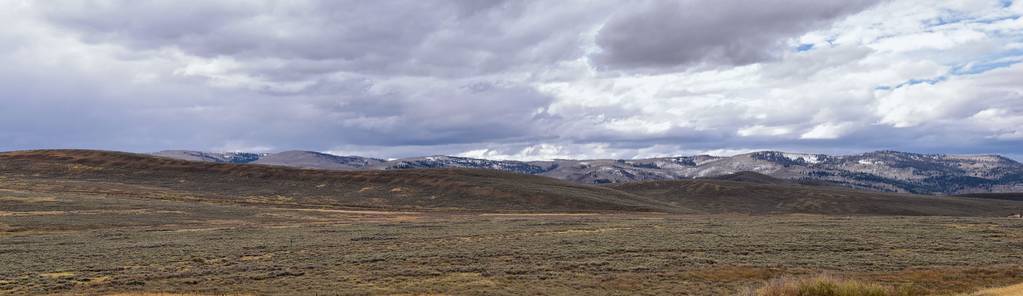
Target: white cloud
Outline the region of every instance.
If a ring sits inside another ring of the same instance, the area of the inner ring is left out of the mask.
[[[911,127],[923,124],[961,121],[976,114],[986,116],[983,110],[998,110],[1004,115],[1016,115],[1023,100],[1023,64],[1017,64],[1008,68],[993,70],[979,74],[952,77],[945,81],[908,85],[897,88],[889,92],[880,92],[877,112],[881,123],[889,124],[895,127]],[[1008,110],[1013,110],[1011,114]]]
[[[810,130],[804,133],[799,137],[802,139],[837,139],[848,133],[853,127],[853,123],[824,123],[815,126]]]
[[[737,132],[738,135],[743,137],[766,136],[777,136],[786,135],[792,132],[791,128],[785,127],[777,127],[758,125],[748,127],[740,128]]]
[[[935,143],[963,152],[1004,152],[1020,140],[1023,48],[1023,0],[1004,8],[999,0],[940,1],[892,0],[869,6],[871,2],[814,4],[812,11],[792,11],[787,3],[769,10],[793,19],[776,19],[753,10],[709,10],[697,24],[704,27],[735,25],[727,36],[747,36],[762,23],[770,28],[770,35],[749,44],[688,31],[657,42],[619,42],[600,36],[614,33],[624,41],[650,33],[630,31],[648,21],[673,27],[695,21],[664,18],[686,12],[659,13],[659,3],[627,10],[617,1],[551,3],[546,1],[399,3],[325,1],[263,2],[257,4],[161,2],[19,2],[0,11],[5,23],[0,35],[0,97],[0,149],[79,147],[145,151],[171,148],[276,150],[281,149],[335,150],[380,157],[459,153],[489,158],[517,158],[640,157],[777,148],[806,151],[868,150],[878,148],[937,149]],[[708,0],[685,0],[702,7],[735,7],[739,1],[720,6]],[[679,43],[696,50],[675,56]],[[738,25],[725,16],[752,16]],[[657,56],[634,55],[649,51]]]
[[[1023,140],[1023,113],[1018,110],[1013,111],[1003,108],[989,108],[978,112],[969,118],[969,122],[979,128],[988,130],[990,134],[988,138],[1007,141],[1016,140]]]

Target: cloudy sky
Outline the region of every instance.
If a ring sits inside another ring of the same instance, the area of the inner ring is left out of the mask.
[[[1023,0],[874,0],[482,1],[387,0],[383,1],[38,1],[0,0],[0,150],[47,148],[89,148],[147,152],[168,149],[228,151],[274,151],[298,149],[382,157],[446,154],[500,159],[627,158],[705,153],[726,154],[769,149],[803,152],[850,153],[887,149],[933,153],[999,153],[1023,160],[1023,5]]]

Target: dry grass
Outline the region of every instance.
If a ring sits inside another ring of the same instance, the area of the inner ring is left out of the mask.
[[[745,266],[723,266],[719,267],[701,269],[696,271],[690,272],[691,276],[704,280],[718,282],[735,282],[745,280],[767,280],[782,275],[784,271],[778,268],[772,268]]]
[[[196,296],[219,295],[249,295],[247,294],[209,294],[187,293],[164,293],[156,292],[158,293],[140,292],[135,293],[125,293],[109,294],[106,296]]]
[[[844,279],[828,275],[818,275],[813,277],[803,278],[793,278],[787,277],[772,280],[757,288],[744,291],[742,295],[747,296],[900,296],[923,295],[923,292],[919,292],[907,286],[901,287],[894,287],[848,279]]]
[[[970,295],[983,288],[1008,286],[1023,281],[1019,244],[1023,243],[1023,219],[968,217],[888,217],[800,215],[679,215],[664,213],[582,212],[580,206],[602,205],[593,209],[623,209],[622,200],[638,206],[636,195],[527,176],[493,172],[438,170],[387,172],[329,172],[258,166],[232,166],[135,157],[88,157],[61,152],[69,159],[57,162],[51,155],[0,156],[0,295],[103,295],[107,293],[176,293],[285,295],[382,294],[423,295],[444,293],[458,295],[734,295],[748,286],[764,283],[762,296],[771,288],[785,289],[784,281],[764,282],[781,276],[802,276],[824,272],[856,281],[804,281],[805,295],[896,295],[909,290],[893,288],[910,282],[922,291],[913,295]],[[708,189],[736,193],[736,201],[714,198],[702,202],[727,206],[773,203],[764,192],[745,196],[720,180]],[[1018,290],[988,290],[981,295],[1018,295]],[[68,163],[107,168],[102,170],[66,169]],[[910,204],[915,207],[943,207],[930,204]],[[400,185],[401,195],[388,191]],[[295,205],[280,205],[291,197]],[[454,208],[480,211],[441,211]],[[817,204],[795,199],[798,204]]]
[[[858,278],[872,281],[892,283],[915,283],[919,286],[924,286],[933,291],[943,291],[965,293],[976,291],[980,287],[998,287],[1018,283],[1018,279],[1023,272],[1018,266],[1008,265],[997,267],[969,267],[911,268],[898,272],[871,276],[867,275]],[[983,233],[981,230],[976,233]]]
[[[660,214],[544,215],[491,215],[426,212],[409,215],[414,221],[398,221],[399,215],[210,204],[133,199],[70,193],[58,196],[58,205],[0,201],[0,207],[18,211],[80,211],[105,210],[102,215],[2,216],[0,221],[12,230],[0,238],[0,295],[99,295],[122,292],[249,293],[264,295],[400,294],[417,295],[444,293],[456,295],[626,295],[734,295],[744,288],[783,276],[801,276],[823,272],[851,279],[893,286],[911,283],[929,295],[970,295],[978,290],[1023,282],[1023,268],[1010,263],[1019,261],[1018,244],[1023,241],[1023,219],[931,217],[838,217],[803,215],[765,216],[684,216]],[[945,225],[983,225],[979,227],[950,228]]]
[[[47,273],[40,273],[39,275],[43,277],[50,278],[59,278],[70,277],[75,276],[75,273],[71,272],[51,272]]]
[[[340,210],[394,210],[409,211],[432,210],[457,210],[495,212],[561,212],[652,211],[679,213],[696,213],[691,210],[608,188],[578,184],[549,178],[498,171],[459,169],[440,169],[361,171],[312,170],[260,165],[239,165],[185,161],[127,153],[80,150],[38,150],[0,153],[0,177],[4,177],[4,189],[37,193],[49,192],[48,196],[72,192],[124,196],[150,199],[296,207],[326,208]]]
[[[970,295],[972,296],[1014,296],[1023,295],[1023,283],[999,288],[986,289]]]

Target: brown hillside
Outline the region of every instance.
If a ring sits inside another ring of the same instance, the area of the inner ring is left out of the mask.
[[[837,187],[800,185],[794,184],[762,182],[764,178],[755,178],[761,181],[757,183],[707,179],[656,181],[616,184],[612,188],[662,201],[674,205],[683,205],[687,208],[710,213],[739,213],[760,214],[783,213],[832,214],[843,215],[929,215],[952,216],[1003,216],[1023,206],[1023,202],[1000,200],[985,200],[972,198],[927,196],[904,194],[878,193]]]
[[[619,184],[603,187],[577,184],[550,178],[489,170],[459,169],[435,169],[344,171],[313,170],[261,165],[195,162],[128,153],[85,150],[39,150],[0,153],[0,184],[5,188],[57,193],[78,192],[157,199],[184,200],[225,203],[266,204],[278,206],[387,209],[547,212],[648,211],[683,213],[745,213],[749,214],[804,213],[838,215],[905,215],[1004,216],[1023,207],[1023,201],[878,193],[835,187],[798,185],[759,174],[743,173],[712,179],[657,181]]]
[[[299,169],[264,165],[242,165],[186,161],[130,153],[84,150],[37,150],[0,153],[0,181],[7,187],[23,187],[35,190],[66,191],[81,191],[153,198],[237,203],[389,209],[433,209],[499,211],[645,211],[692,212],[681,207],[670,207],[656,201],[608,188],[575,184],[550,178],[484,170],[454,169],[349,172]]]
[[[700,179],[715,180],[719,180],[741,182],[760,184],[790,185],[795,184],[789,181],[750,171],[743,171],[730,174]]]
[[[1023,201],[1023,193],[975,193],[971,194],[966,194],[958,195],[956,196],[974,198],[991,199],[1006,200]]]

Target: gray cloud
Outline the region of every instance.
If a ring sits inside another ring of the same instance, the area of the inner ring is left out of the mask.
[[[215,150],[265,150],[306,149],[385,157],[488,151],[502,155],[518,155],[520,151],[561,156],[624,157],[756,149],[834,152],[897,149],[925,152],[1016,153],[1023,138],[1018,65],[1020,29],[1011,17],[1004,23],[955,24],[922,30],[920,26],[963,7],[925,7],[908,0],[887,1],[879,10],[870,8],[875,1],[441,1],[67,1],[21,2],[0,11],[7,23],[0,35],[0,150],[63,147],[148,151],[175,148]],[[992,0],[992,7],[961,14],[989,19],[1012,14]],[[984,68],[988,63],[1005,68],[969,75],[952,73],[951,69]],[[811,51],[796,52],[786,43],[798,39],[815,44]],[[844,17],[862,11],[866,16],[851,20]]]
[[[601,30],[596,40],[602,51],[595,56],[596,62],[611,68],[660,68],[699,64],[726,65],[743,65],[763,61],[776,56],[785,39],[795,37],[815,27],[826,25],[835,18],[864,9],[878,0],[837,1],[791,0],[748,1],[735,0],[711,1],[681,0],[677,1],[646,1],[613,17]]]
[[[387,75],[462,76],[491,73],[525,65],[546,64],[580,56],[579,31],[592,24],[586,11],[572,10],[569,6],[517,1],[398,1],[124,1],[59,1],[39,3],[41,16],[81,35],[82,40],[94,43],[115,43],[142,50],[172,47],[204,58],[228,56],[256,64],[270,62],[279,70],[296,73],[309,70],[314,74],[342,71]]]
[[[554,99],[531,88],[520,85],[483,81],[460,84],[433,81],[395,86],[382,86],[383,91],[374,90],[348,100],[341,100],[330,106],[318,106],[317,110],[323,110],[327,118],[339,118],[335,123],[341,128],[361,131],[365,137],[345,138],[346,142],[354,144],[393,145],[459,144],[469,142],[499,141],[534,137],[543,133],[543,127],[552,124],[551,119],[546,116],[545,109]]]

